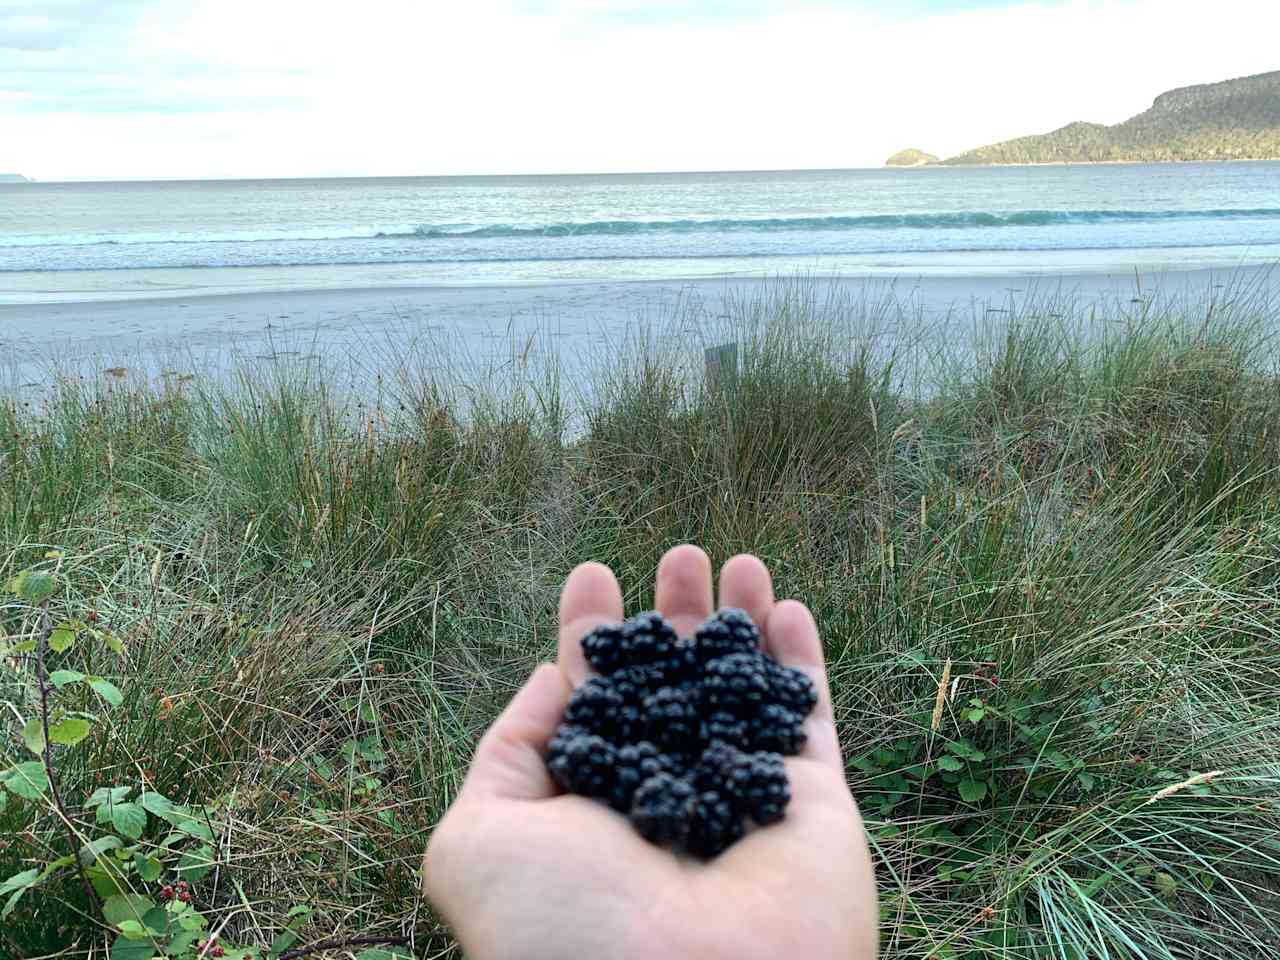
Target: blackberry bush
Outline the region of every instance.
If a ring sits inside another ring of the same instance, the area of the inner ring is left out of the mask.
[[[643,613],[624,623],[599,626],[583,639],[582,648],[589,664],[598,672],[574,692],[565,711],[564,721],[549,745],[546,762],[557,783],[567,791],[604,801],[627,816],[646,840],[705,858],[717,856],[745,834],[747,819],[762,827],[782,819],[791,796],[783,756],[797,754],[805,742],[803,721],[817,701],[817,691],[805,673],[779,664],[762,651],[759,631],[745,611],[725,608],[706,620],[691,638],[678,640],[672,627],[656,612]]]

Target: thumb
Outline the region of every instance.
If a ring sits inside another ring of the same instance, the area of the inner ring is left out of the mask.
[[[521,800],[544,799],[556,795],[557,789],[546,768],[544,760],[545,749],[560,722],[571,691],[563,674],[556,666],[544,663],[538,667],[480,741],[470,770],[463,785],[462,793]]]

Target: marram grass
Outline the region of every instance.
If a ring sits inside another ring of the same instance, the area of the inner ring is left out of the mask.
[[[696,541],[718,562],[747,549],[767,560],[783,593],[808,601],[822,626],[850,780],[868,821],[880,886],[884,956],[896,958],[1258,958],[1280,951],[1280,377],[1271,332],[1280,318],[1261,295],[1100,305],[1031,297],[996,327],[952,316],[943,335],[905,307],[823,298],[798,281],[736,303],[709,338],[738,341],[742,368],[712,389],[688,372],[700,346],[656,332],[598,358],[586,383],[531,363],[527,346],[480,391],[428,377],[439,357],[404,357],[366,397],[338,396],[324,368],[242,366],[228,377],[163,384],[65,377],[36,399],[17,393],[0,408],[0,583],[30,567],[58,571],[53,617],[91,617],[122,640],[124,654],[84,653],[125,697],[117,708],[67,691],[64,708],[94,715],[93,735],[54,754],[66,804],[90,836],[96,828],[83,806],[96,785],[145,783],[180,802],[212,804],[218,815],[217,867],[200,886],[203,911],[235,943],[270,944],[297,903],[312,906],[298,942],[345,934],[410,936],[420,957],[457,952],[417,891],[418,863],[430,830],[456,790],[477,737],[534,665],[554,652],[556,591],[576,561],[597,558],[618,570],[631,611],[648,606],[656,559],[675,542]],[[0,928],[0,956],[105,956],[105,939],[72,871],[31,890]],[[0,812],[0,880],[70,851],[52,810],[12,799]],[[0,656],[0,769],[28,757],[18,728],[39,702],[28,655]],[[39,626],[29,607],[10,596],[0,606],[0,647]]]

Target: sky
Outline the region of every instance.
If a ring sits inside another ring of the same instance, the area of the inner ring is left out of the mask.
[[[1164,89],[1280,69],[1280,4],[1269,0],[908,0],[57,0],[0,0],[0,170],[42,179],[413,175],[835,168],[880,165],[893,151],[912,146],[945,156],[998,140],[1052,129],[1077,119],[1113,124],[1141,111]]]

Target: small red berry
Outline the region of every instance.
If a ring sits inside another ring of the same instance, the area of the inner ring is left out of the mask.
[[[189,889],[189,885],[188,882],[179,880],[176,884],[176,887],[178,890],[185,891]]]
[[[87,622],[92,623],[96,623],[98,620],[98,615],[96,611],[92,610],[87,613],[86,618]]]
[[[224,957],[225,950],[220,946],[214,946],[209,952],[209,956],[216,958]]]
[[[170,885],[166,885],[162,887],[160,894],[163,899],[171,899],[174,894],[174,888]]]
[[[190,903],[192,898],[190,893],[184,891],[177,896],[179,900],[185,903]]]

